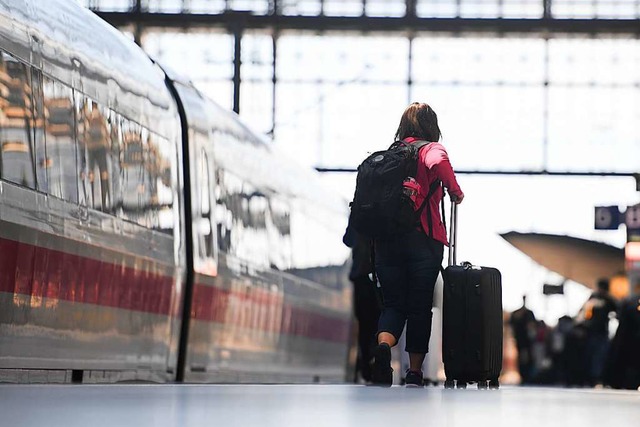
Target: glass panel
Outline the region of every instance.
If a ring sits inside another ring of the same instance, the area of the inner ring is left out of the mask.
[[[107,11],[124,12],[131,11],[134,7],[136,0],[80,0],[79,3],[84,6],[96,10]]]
[[[316,16],[320,14],[321,10],[321,0],[281,0],[282,7],[281,5],[282,14],[287,15],[307,15]]]
[[[151,169],[151,179],[154,189],[153,196],[151,200],[153,207],[152,227],[164,232],[171,233],[174,229],[179,216],[179,206],[173,202],[177,199],[178,184],[177,177],[177,153],[174,145],[167,140],[156,135],[152,134],[150,141],[150,150],[153,167]]]
[[[31,188],[35,188],[35,180],[33,150],[34,145],[32,127],[34,122],[31,97],[32,93],[30,80],[27,66],[9,55],[2,52],[0,58],[0,141],[1,151],[0,178],[21,185]]]
[[[171,163],[170,158],[166,157],[167,141],[153,133],[149,132],[147,140],[147,154],[145,160],[144,166],[146,178],[145,189],[148,195],[145,206],[147,223],[142,224],[157,229],[161,228],[160,217],[162,210],[166,208],[170,211],[173,197],[171,189],[172,185]],[[168,230],[173,229],[169,225]]]
[[[405,15],[406,9],[406,0],[367,0],[366,5],[366,15],[369,16],[396,17],[401,17]]]
[[[358,16],[363,15],[363,0],[324,0],[324,14],[330,16]]]
[[[276,196],[272,195],[269,200],[269,220],[267,224],[267,230],[269,237],[270,251],[269,249],[270,267],[281,270],[285,270],[292,267],[292,259],[291,222],[291,214],[290,207],[285,199],[280,199]]]
[[[418,17],[454,17],[458,16],[458,2],[450,0],[417,0],[416,12]]]
[[[427,102],[432,105],[438,116],[439,125],[443,135],[443,142],[451,158],[452,165],[457,169],[476,170],[540,170],[543,166],[544,114],[544,93],[543,86],[500,86],[496,85],[476,86],[447,86],[417,85],[414,89],[415,99]],[[399,122],[401,111],[396,114]],[[492,156],[486,153],[500,153]]]
[[[260,134],[268,134],[271,130],[273,126],[272,122],[273,94],[273,86],[272,82],[264,83],[243,82],[241,88],[240,116],[254,131]]]
[[[42,72],[32,69],[31,78],[32,76],[34,124],[35,158],[36,175],[37,187],[39,191],[46,193],[49,191],[47,172],[48,166],[45,139],[45,131],[46,111],[44,103],[43,84]]]
[[[180,75],[186,76],[210,98],[226,108],[232,109],[233,103],[233,81],[234,67],[233,63],[234,53],[234,37],[228,34],[214,33],[185,33],[166,31],[162,32],[151,32],[145,33],[144,41],[144,49],[161,64],[168,64],[170,68]]]
[[[206,97],[215,102],[222,107],[232,111],[234,95],[233,86],[233,81],[228,80],[213,82],[213,81],[197,83],[197,87]]]
[[[110,188],[111,186],[109,168],[111,143],[111,138],[108,120],[108,110],[99,106],[96,102],[81,95],[78,101],[78,133],[77,138],[80,152],[81,203],[95,209],[107,212],[111,204]]]
[[[490,18],[499,16],[499,9],[498,0],[460,0],[460,17],[465,18]]]
[[[501,5],[502,10],[500,16],[506,18],[542,18],[544,11],[543,0],[502,0]]]
[[[213,227],[214,225],[212,216],[211,201],[212,194],[211,189],[211,185],[213,177],[210,170],[209,157],[203,149],[200,154],[199,165],[197,171],[197,178],[196,184],[198,188],[198,199],[196,202],[199,206],[197,213],[196,231],[198,236],[198,240],[199,254],[201,259],[214,258],[214,250],[213,245],[214,241],[213,234]]]
[[[77,148],[75,140],[75,124],[73,92],[69,87],[45,77],[44,82],[44,92],[46,115],[47,119],[45,127],[46,133],[46,145],[49,192],[52,195],[74,203],[78,203],[78,176],[76,166]]]
[[[266,15],[269,11],[269,0],[228,0],[228,8],[235,11],[249,11],[257,15]]]
[[[148,224],[146,212],[146,208],[149,203],[150,195],[149,176],[145,164],[148,154],[148,132],[138,124],[125,118],[122,119],[123,141],[123,159],[122,163],[123,171],[122,173],[123,177],[122,187],[123,191],[123,212],[125,219],[139,224],[145,226]]]
[[[271,131],[272,127],[273,83],[273,40],[271,36],[267,36],[252,34],[246,34],[242,39],[242,64],[241,74],[242,78],[240,108],[241,117],[256,131],[263,134]]]
[[[154,32],[149,31],[144,38],[144,49],[155,59],[164,64],[169,64],[172,70],[186,76],[195,81],[202,81],[226,79],[233,79],[234,35],[211,32],[207,33],[184,33],[172,31]]]
[[[396,37],[328,36],[314,36],[292,33],[279,37],[278,42],[278,55],[277,70],[279,81],[300,81],[304,82],[331,81],[347,84],[373,81],[406,82],[408,75],[408,50],[409,44],[406,38]]]
[[[549,43],[549,53],[550,63],[549,72],[550,82],[554,84],[571,85],[626,85],[630,87],[640,83],[640,41],[623,39],[602,39],[598,40],[578,39],[551,39]]]
[[[124,154],[122,139],[122,127],[123,121],[122,117],[113,111],[109,110],[107,119],[109,132],[110,144],[109,157],[111,189],[110,192],[111,197],[109,211],[120,217],[123,217],[122,209],[124,192],[123,188],[124,176],[124,170],[123,166]]]
[[[463,38],[442,38],[422,37],[414,41],[413,77],[415,82],[453,85],[458,84],[496,84],[500,83],[519,84],[544,84],[544,41],[527,39]]]
[[[624,18],[629,19],[640,17],[640,2],[637,0],[553,0],[552,5],[552,13],[555,18]]]
[[[147,9],[149,12],[172,13],[178,13],[183,11],[184,7],[184,0],[146,0],[147,5]]]
[[[189,0],[188,4],[186,5],[189,12],[196,13],[206,13],[215,14],[223,12],[225,9],[225,0]]]
[[[604,1],[602,0],[597,2],[596,7],[596,14],[598,18],[611,19],[628,19],[640,17],[640,2],[637,0],[612,0]]]
[[[239,186],[231,177],[227,177],[221,168],[217,168],[215,172],[216,183],[215,190],[216,206],[215,217],[217,225],[217,237],[218,247],[221,252],[229,253],[231,248],[231,234],[233,226],[233,216],[232,207],[230,201],[230,194],[232,194],[235,186]]]
[[[563,87],[551,86],[549,90],[549,169],[601,171],[605,170],[622,171],[637,171],[640,157],[640,135],[637,130],[640,117],[640,89],[636,87]]]

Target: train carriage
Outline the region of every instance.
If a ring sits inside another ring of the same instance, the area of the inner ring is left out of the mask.
[[[282,382],[337,381],[345,379],[350,319],[350,289],[346,280],[347,250],[339,240],[346,221],[346,203],[323,189],[315,173],[295,165],[244,126],[236,116],[203,97],[190,83],[166,73],[123,35],[74,2],[46,1],[0,1],[0,143],[2,150],[0,169],[0,380],[111,381],[130,379],[224,382]]]

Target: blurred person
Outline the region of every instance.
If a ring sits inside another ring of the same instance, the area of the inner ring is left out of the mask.
[[[615,315],[617,308],[616,302],[609,293],[609,280],[604,278],[597,281],[597,290],[592,294],[584,305],[579,314],[580,320],[584,322],[585,331],[587,335],[586,340],[586,364],[588,371],[587,384],[593,386],[598,384],[602,384],[602,374],[609,346],[609,325],[610,315]]]
[[[611,344],[606,371],[604,376],[605,384],[617,389],[627,389],[634,390],[640,388],[640,280],[636,279],[630,296],[621,302],[618,313],[619,326]]]
[[[532,382],[536,384],[548,384],[552,381],[551,376],[551,353],[550,349],[551,341],[551,328],[542,320],[538,320],[536,323],[535,335],[532,341],[532,347],[531,352],[533,364]]]
[[[464,195],[457,181],[444,146],[440,143],[441,133],[435,111],[426,103],[411,103],[403,113],[395,136],[397,140],[410,144],[420,141],[430,142],[419,149],[417,171],[414,182],[419,188],[416,194],[414,209],[418,206],[425,206],[415,227],[407,233],[375,240],[375,269],[379,277],[383,298],[383,307],[378,326],[377,345],[375,349],[372,379],[375,384],[390,386],[393,380],[393,371],[391,367],[391,348],[396,345],[406,324],[406,350],[409,354],[409,368],[405,376],[405,382],[408,387],[423,387],[422,365],[429,348],[432,320],[432,309],[435,283],[441,268],[444,246],[448,244],[439,206],[444,196],[444,191],[426,192],[441,182],[456,203],[461,203]]]
[[[521,384],[531,384],[534,372],[533,347],[533,342],[536,335],[537,327],[536,319],[534,313],[526,307],[526,294],[522,298],[523,302],[522,306],[511,314],[509,322],[513,332],[516,341],[516,345],[518,352],[518,367],[521,378]]]
[[[566,384],[566,373],[568,368],[565,356],[565,351],[567,336],[573,325],[573,319],[566,314],[558,319],[558,324],[550,331],[549,348],[549,353],[551,360],[551,366],[552,372],[551,377],[554,384]]]
[[[343,243],[352,249],[352,264],[348,279],[353,283],[353,307],[358,327],[358,349],[356,363],[356,377],[354,381],[358,382],[358,376],[367,383],[371,382],[371,367],[373,360],[373,351],[378,320],[380,315],[380,304],[377,294],[376,285],[370,277],[372,271],[371,254],[371,244],[370,240],[360,235],[349,225],[343,238]]]

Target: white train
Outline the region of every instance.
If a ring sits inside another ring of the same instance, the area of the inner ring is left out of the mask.
[[[347,249],[340,243],[348,212],[346,204],[321,186],[315,172],[295,166],[249,130],[235,116],[202,96],[191,84],[166,74],[126,37],[70,0],[0,0],[0,380],[19,381],[43,380],[96,382],[135,379],[160,381],[265,382],[343,381],[346,376],[351,318],[351,290],[346,278]]]

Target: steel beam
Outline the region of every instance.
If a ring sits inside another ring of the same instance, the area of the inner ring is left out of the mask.
[[[471,175],[511,175],[540,176],[554,176],[577,177],[635,177],[639,175],[634,172],[594,171],[538,171],[496,170],[455,170],[456,175],[460,174]],[[354,168],[315,167],[316,171],[326,173],[326,172],[337,173],[353,173],[358,171]]]
[[[145,29],[155,28],[160,29],[193,30],[226,29],[230,28],[276,30],[360,32],[391,32],[403,34],[429,32],[474,33],[492,33],[498,35],[510,33],[542,35],[546,37],[565,34],[580,34],[587,35],[607,33],[640,36],[640,19],[559,19],[551,18],[527,19],[431,18],[422,18],[410,16],[400,17],[375,17],[359,16],[355,17],[309,16],[256,15],[247,12],[227,11],[219,14],[173,13],[154,13],[143,11],[139,13],[95,11],[99,16],[116,27],[139,25]]]

